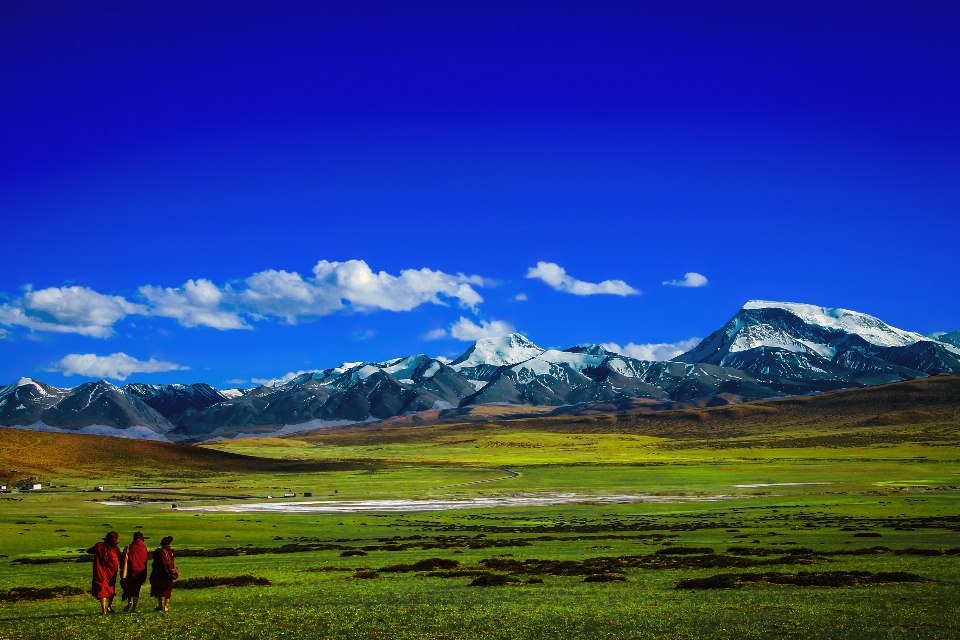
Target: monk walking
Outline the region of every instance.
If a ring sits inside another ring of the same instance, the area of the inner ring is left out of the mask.
[[[103,540],[86,551],[93,555],[92,595],[100,601],[103,615],[115,612],[112,606],[115,594],[115,586],[119,565],[118,548],[117,550],[119,536],[117,532],[111,531],[105,536]]]
[[[136,612],[141,589],[147,578],[147,572],[148,550],[144,542],[144,535],[139,531],[134,533],[132,542],[124,548],[121,557],[120,582],[122,590],[121,598],[125,602],[124,611]]]
[[[173,536],[166,536],[161,541],[161,546],[154,551],[152,567],[150,576],[151,590],[151,596],[157,598],[158,605],[155,611],[169,611],[169,603],[172,592],[173,581],[180,577],[174,561],[174,552],[171,547]]]

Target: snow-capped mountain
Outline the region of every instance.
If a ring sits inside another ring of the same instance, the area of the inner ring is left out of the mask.
[[[415,355],[376,363],[347,363],[330,369],[303,373],[284,383],[254,389],[237,398],[227,400],[202,412],[183,417],[174,435],[187,439],[274,432],[283,429],[287,432],[333,424],[385,419],[409,412],[456,407],[466,397],[474,392],[474,386],[449,366],[438,360],[424,355]]]
[[[49,431],[69,431],[141,438],[164,439],[163,435],[173,430],[174,425],[135,395],[104,381],[86,383],[71,389],[59,389],[28,378],[24,378],[0,391],[0,424]]]
[[[188,414],[198,412],[228,399],[227,395],[204,383],[155,385],[133,383],[126,385],[122,388],[124,392],[135,396],[173,423],[177,424]]]
[[[932,373],[960,372],[960,349],[918,334],[897,329],[872,316],[843,309],[833,309],[804,304],[757,301],[750,301],[721,329],[711,334],[690,351],[674,359],[679,362],[711,364],[739,369],[752,375],[763,384],[786,393],[834,389],[865,384],[875,384],[916,377]]]
[[[544,350],[521,335],[516,333],[503,337],[482,339],[477,341],[461,356],[450,363],[450,367],[472,382],[473,386],[479,390],[503,367],[523,362],[542,354]]]
[[[936,340],[956,347],[960,347],[960,330],[947,333],[949,332],[936,332],[928,336]]]
[[[750,301],[725,325],[688,352],[668,362],[641,361],[589,344],[562,350],[545,350],[519,334],[479,340],[450,364],[422,354],[376,362],[349,362],[328,369],[299,373],[250,390],[217,390],[205,384],[179,385],[128,384],[120,389],[102,380],[62,390],[26,377],[0,390],[0,425],[194,441],[245,434],[272,434],[396,417],[407,413],[493,403],[557,406],[604,402],[613,407],[635,398],[676,403],[718,397],[760,398],[882,383],[938,373],[960,372],[960,348],[951,342],[960,332],[927,337],[893,327],[872,316],[843,309],[832,309],[803,304]]]
[[[611,352],[598,345],[582,345],[562,351],[548,350],[515,365],[500,367],[480,390],[460,404],[481,404],[495,402],[538,405],[557,405],[636,398],[648,398],[679,401],[721,393],[731,393],[756,398],[778,395],[775,391],[763,387],[748,374],[710,365],[687,365],[678,363],[643,361]]]
[[[60,389],[26,377],[20,379],[14,383],[0,389],[0,424],[7,425],[31,425],[39,421],[42,414],[68,395],[70,390]]]

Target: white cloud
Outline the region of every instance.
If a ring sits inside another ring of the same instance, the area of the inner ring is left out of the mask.
[[[221,330],[240,329],[248,329],[252,328],[234,311],[228,307],[234,293],[229,285],[222,290],[209,280],[202,279],[194,280],[190,279],[180,288],[164,288],[149,286],[140,287],[139,291],[152,306],[145,314],[176,319],[182,326],[189,327],[205,326]]]
[[[123,381],[130,375],[136,373],[150,373],[165,372],[175,370],[186,370],[190,368],[170,362],[159,361],[154,358],[144,362],[121,352],[117,352],[108,356],[98,356],[94,354],[69,354],[51,366],[48,370],[62,372],[65,376],[78,375],[94,378],[109,378]]]
[[[316,286],[335,299],[345,299],[358,309],[365,310],[381,309],[395,311],[408,311],[424,303],[445,304],[439,296],[457,299],[460,307],[475,309],[484,300],[470,285],[483,286],[484,279],[479,276],[453,275],[425,268],[418,270],[410,269],[401,271],[399,276],[394,276],[382,271],[375,274],[363,260],[352,260],[344,262],[329,262],[322,259],[314,268]]]
[[[517,294],[514,298],[514,300],[519,301],[525,301],[529,300],[527,294],[521,292]]]
[[[463,341],[475,341],[484,338],[505,336],[515,332],[515,328],[509,323],[505,321],[496,320],[490,321],[482,321],[477,325],[467,318],[461,317],[456,323],[451,326],[450,331],[451,337]]]
[[[637,344],[631,342],[622,347],[616,343],[602,343],[602,347],[610,351],[641,360],[654,361],[662,361],[669,360],[688,351],[701,342],[700,338],[696,337],[674,343],[659,343]]]
[[[85,287],[72,286],[47,288],[35,291],[29,290],[12,304],[0,304],[0,324],[11,326],[23,326],[32,330],[65,333],[75,333],[91,337],[104,338],[114,335],[113,324],[130,314],[145,313],[144,305],[132,303],[119,296],[104,295]]]
[[[445,329],[433,329],[423,336],[425,340],[435,340],[451,338],[463,341],[474,341],[484,338],[505,336],[515,332],[515,328],[508,322],[499,320],[487,321],[481,321],[479,325],[462,316],[457,322],[451,325],[449,331]]]
[[[322,260],[313,268],[313,278],[281,270],[267,270],[254,274],[239,282],[221,287],[206,279],[189,280],[180,287],[141,286],[138,291],[146,304],[131,302],[120,296],[105,295],[84,287],[62,287],[33,291],[28,288],[24,295],[9,303],[0,304],[0,325],[25,327],[35,331],[72,333],[101,338],[113,336],[115,323],[131,314],[172,318],[185,327],[209,327],[221,330],[251,329],[248,319],[281,318],[293,325],[300,319],[326,316],[348,308],[365,313],[378,310],[409,311],[425,303],[444,305],[454,299],[460,307],[475,311],[483,299],[474,287],[498,284],[479,275],[451,274],[426,268],[402,270],[397,276],[383,271],[374,273],[364,260],[330,262]]]
[[[453,361],[452,359],[441,355],[437,355],[434,359],[442,363],[447,364],[448,364]]]
[[[247,379],[243,379],[236,378],[232,379],[229,379],[224,381],[225,384],[234,384],[238,385],[245,384],[249,382]]]
[[[622,280],[606,280],[599,283],[591,283],[578,280],[567,274],[564,268],[555,263],[549,263],[540,261],[535,268],[529,268],[526,277],[541,280],[556,290],[578,295],[610,294],[624,296],[641,294],[639,290],[635,289]]]
[[[235,289],[229,285],[221,289],[208,280],[188,281],[182,288],[141,287],[140,292],[151,303],[150,314],[174,318],[184,326],[206,326],[222,330],[251,328],[242,316],[246,315],[256,319],[283,318],[288,324],[296,324],[299,319],[327,316],[347,308],[365,312],[380,310],[408,311],[424,303],[446,305],[445,299],[456,299],[460,307],[475,309],[484,300],[471,285],[482,286],[486,281],[480,276],[454,275],[428,269],[404,270],[397,276],[381,271],[375,274],[363,260],[330,262],[322,260],[313,268],[314,278],[306,278],[295,272],[267,270],[254,274],[243,281],[243,288]]]
[[[665,286],[670,286],[694,288],[707,286],[708,282],[707,278],[701,274],[694,272],[687,272],[682,280],[677,280],[665,281],[661,284]]]
[[[300,370],[296,372],[289,372],[278,378],[269,379],[265,378],[250,378],[252,383],[273,387],[280,386],[288,382],[301,375],[308,373],[314,373],[319,370]]]

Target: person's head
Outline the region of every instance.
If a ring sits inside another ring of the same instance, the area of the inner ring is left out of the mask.
[[[142,541],[144,540],[144,536],[142,532],[138,531],[133,534],[133,540],[134,542],[138,541]]]
[[[172,544],[173,540],[173,536],[165,536],[161,541],[161,546],[164,547],[168,547]]]
[[[115,531],[111,531],[104,537],[104,541],[108,546],[113,547],[117,546],[119,538],[119,534]]]

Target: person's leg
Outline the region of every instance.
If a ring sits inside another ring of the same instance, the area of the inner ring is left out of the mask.
[[[102,610],[102,614],[105,615],[107,614],[107,599],[105,598],[100,598],[100,601]]]
[[[170,597],[166,597],[164,603],[164,611],[169,611],[169,607]]]
[[[114,598],[112,594],[107,600],[107,610],[110,614],[115,612],[112,605]]]
[[[164,609],[163,602],[163,598],[158,596],[157,599],[158,604],[156,609],[154,610],[159,611],[165,610]]]
[[[135,596],[130,598],[129,602],[131,605],[130,611],[135,614],[139,598]]]
[[[133,604],[133,600],[132,596],[131,598],[126,598],[125,603],[123,610],[125,612],[126,612],[130,611]]]

